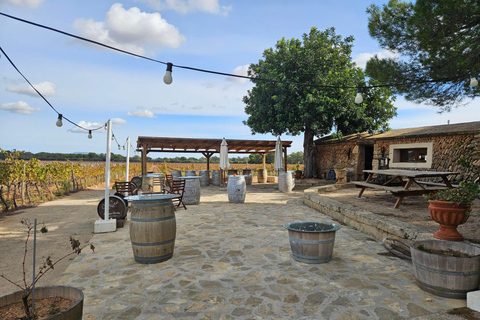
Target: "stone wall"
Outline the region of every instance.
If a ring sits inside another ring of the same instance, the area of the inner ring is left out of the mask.
[[[455,182],[466,180],[478,181],[480,176],[480,135],[468,134],[462,134],[458,135],[452,135],[425,137],[409,138],[380,139],[376,140],[374,138],[353,140],[354,141],[340,141],[333,143],[322,144],[317,146],[316,164],[318,177],[323,177],[336,163],[341,162],[354,173],[354,180],[362,180],[363,176],[362,171],[365,167],[364,160],[365,158],[363,144],[373,144],[374,150],[372,165],[372,169],[378,169],[378,159],[384,156],[390,158],[389,149],[391,144],[404,144],[433,142],[433,152],[432,165],[431,169],[419,169],[419,170],[442,171],[459,172],[461,173],[451,180]],[[404,168],[411,170],[411,168]]]
[[[355,141],[349,141],[345,142],[339,141],[339,142],[317,146],[317,150],[315,162],[317,170],[317,173],[320,178],[325,178],[331,168],[340,163],[347,169],[353,170],[356,165],[359,161],[358,152],[359,154],[359,148]]]

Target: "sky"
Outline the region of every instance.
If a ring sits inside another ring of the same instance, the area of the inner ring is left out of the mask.
[[[368,35],[366,8],[371,4],[383,5],[388,1],[328,0],[141,0],[123,1],[95,0],[75,1],[53,0],[0,0],[0,12],[54,28],[154,59],[179,65],[245,76],[248,65],[258,62],[264,50],[272,47],[282,38],[300,38],[313,27],[323,30],[334,26],[338,35],[355,37],[352,57],[360,67],[364,68],[366,61],[375,54],[385,57],[393,55],[381,49],[376,41]],[[169,85],[164,84],[165,65],[121,53],[5,17],[0,15],[0,46],[24,75],[45,97],[57,111],[80,126],[91,129],[100,127],[110,118],[113,123],[113,133],[122,147],[128,136],[134,148],[138,136],[277,140],[270,134],[252,134],[250,129],[241,122],[247,119],[242,99],[252,87],[251,82],[242,79],[193,71],[173,67],[173,82]],[[87,152],[106,153],[106,130],[93,131],[92,139],[87,139],[88,131],[80,130],[64,120],[62,127],[56,127],[57,113],[33,91],[3,55],[0,59],[0,149],[63,153]],[[392,129],[477,121],[480,117],[480,99],[475,100],[465,106],[440,115],[434,107],[408,102],[399,96],[395,104],[399,114],[389,122]],[[283,134],[280,139],[294,141],[287,153],[303,151],[303,135],[293,136]],[[201,157],[201,154],[161,154],[166,157],[187,156]],[[126,151],[119,150],[114,142],[112,152],[125,155]]]

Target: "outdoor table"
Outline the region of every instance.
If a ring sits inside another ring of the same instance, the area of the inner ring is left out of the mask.
[[[130,221],[130,236],[135,262],[145,264],[158,263],[172,258],[173,254],[176,234],[176,222],[174,209],[172,199],[179,197],[179,195],[169,194],[141,194],[143,195],[130,196],[126,197],[127,200],[132,201],[132,209]]]
[[[368,173],[367,179],[363,182],[355,181],[354,184],[361,187],[358,197],[359,199],[361,197],[366,188],[389,191],[398,198],[393,208],[397,209],[400,205],[406,196],[420,195],[440,190],[441,189],[454,187],[449,181],[448,176],[458,174],[458,172],[447,172],[425,171],[406,170],[394,169],[383,169],[381,170],[363,170],[363,172]],[[370,182],[374,174],[384,175],[393,177],[382,185],[371,183]],[[444,183],[435,183],[426,181],[416,180],[419,178],[431,178],[434,177],[441,177]],[[402,186],[392,186],[392,184],[396,179]],[[420,188],[414,189],[410,188],[415,185]],[[427,189],[425,186],[433,186],[434,188]]]
[[[200,181],[201,177],[199,176],[186,176],[184,177],[178,177],[178,179],[184,179],[186,180],[185,184],[185,188],[182,201],[186,205],[195,205],[200,203],[201,190]]]

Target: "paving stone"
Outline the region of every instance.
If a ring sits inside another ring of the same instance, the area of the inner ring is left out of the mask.
[[[334,222],[331,218],[301,204],[303,193],[284,194],[266,187],[247,186],[246,204],[230,204],[225,190],[210,186],[202,188],[202,200],[200,204],[176,211],[177,232],[173,258],[158,264],[142,265],[134,261],[129,235],[129,224],[113,233],[95,234],[90,241],[97,247],[95,255],[81,254],[75,258],[62,276],[61,283],[81,288],[85,295],[84,318],[89,320],[122,319],[149,320],[161,315],[163,319],[327,319],[382,319],[395,320],[435,314],[454,308],[465,307],[466,301],[431,296],[417,287],[411,263],[397,258],[383,255],[386,251],[380,243],[354,229],[344,226],[337,232],[332,260],[328,263],[311,265],[298,262],[292,258],[288,234],[282,225],[292,221],[311,221]],[[425,297],[433,297],[433,302],[427,302]]]

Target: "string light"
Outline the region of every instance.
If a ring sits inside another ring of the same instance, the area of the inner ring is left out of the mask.
[[[355,98],[355,103],[359,104],[363,102],[362,89],[360,86],[357,86],[357,94]]]
[[[476,87],[478,84],[478,79],[477,81],[476,77],[472,76],[470,80],[470,86],[472,87]]]
[[[106,130],[108,130],[108,125],[106,122],[104,128]]]
[[[88,139],[92,139],[92,130],[89,130]]]
[[[168,61],[166,72],[163,78],[164,83],[168,85],[170,85],[171,84],[173,80],[172,75],[172,70],[173,64],[169,62]]]
[[[115,137],[112,133],[112,137],[111,140],[114,140],[115,138]]]
[[[298,83],[286,81],[280,81],[276,80],[239,75],[196,68],[187,66],[175,65],[169,62],[165,62],[140,55],[124,50],[120,49],[95,41],[72,34],[50,27],[29,21],[0,12],[0,15],[22,22],[52,31],[71,37],[111,49],[120,52],[140,58],[167,65],[166,73],[163,79],[164,83],[168,85],[172,83],[173,79],[171,76],[173,66],[180,68],[196,71],[246,79],[253,81],[261,81],[284,84],[291,84],[301,86],[310,86],[320,88],[335,88],[339,89],[356,88],[351,86],[339,86],[321,85],[310,83]],[[364,88],[387,87],[412,85],[413,84],[445,82],[446,81],[452,81],[458,78],[445,78],[441,79],[437,79],[418,81],[413,81],[405,83],[388,84],[382,85],[365,86]],[[355,100],[356,103],[363,103],[362,89],[357,86],[357,94]],[[474,87],[478,85],[478,81],[475,77],[471,77],[470,86]]]
[[[58,114],[58,118],[56,122],[56,126],[58,127],[62,127],[63,123],[62,122],[62,116],[63,118],[62,114]]]

